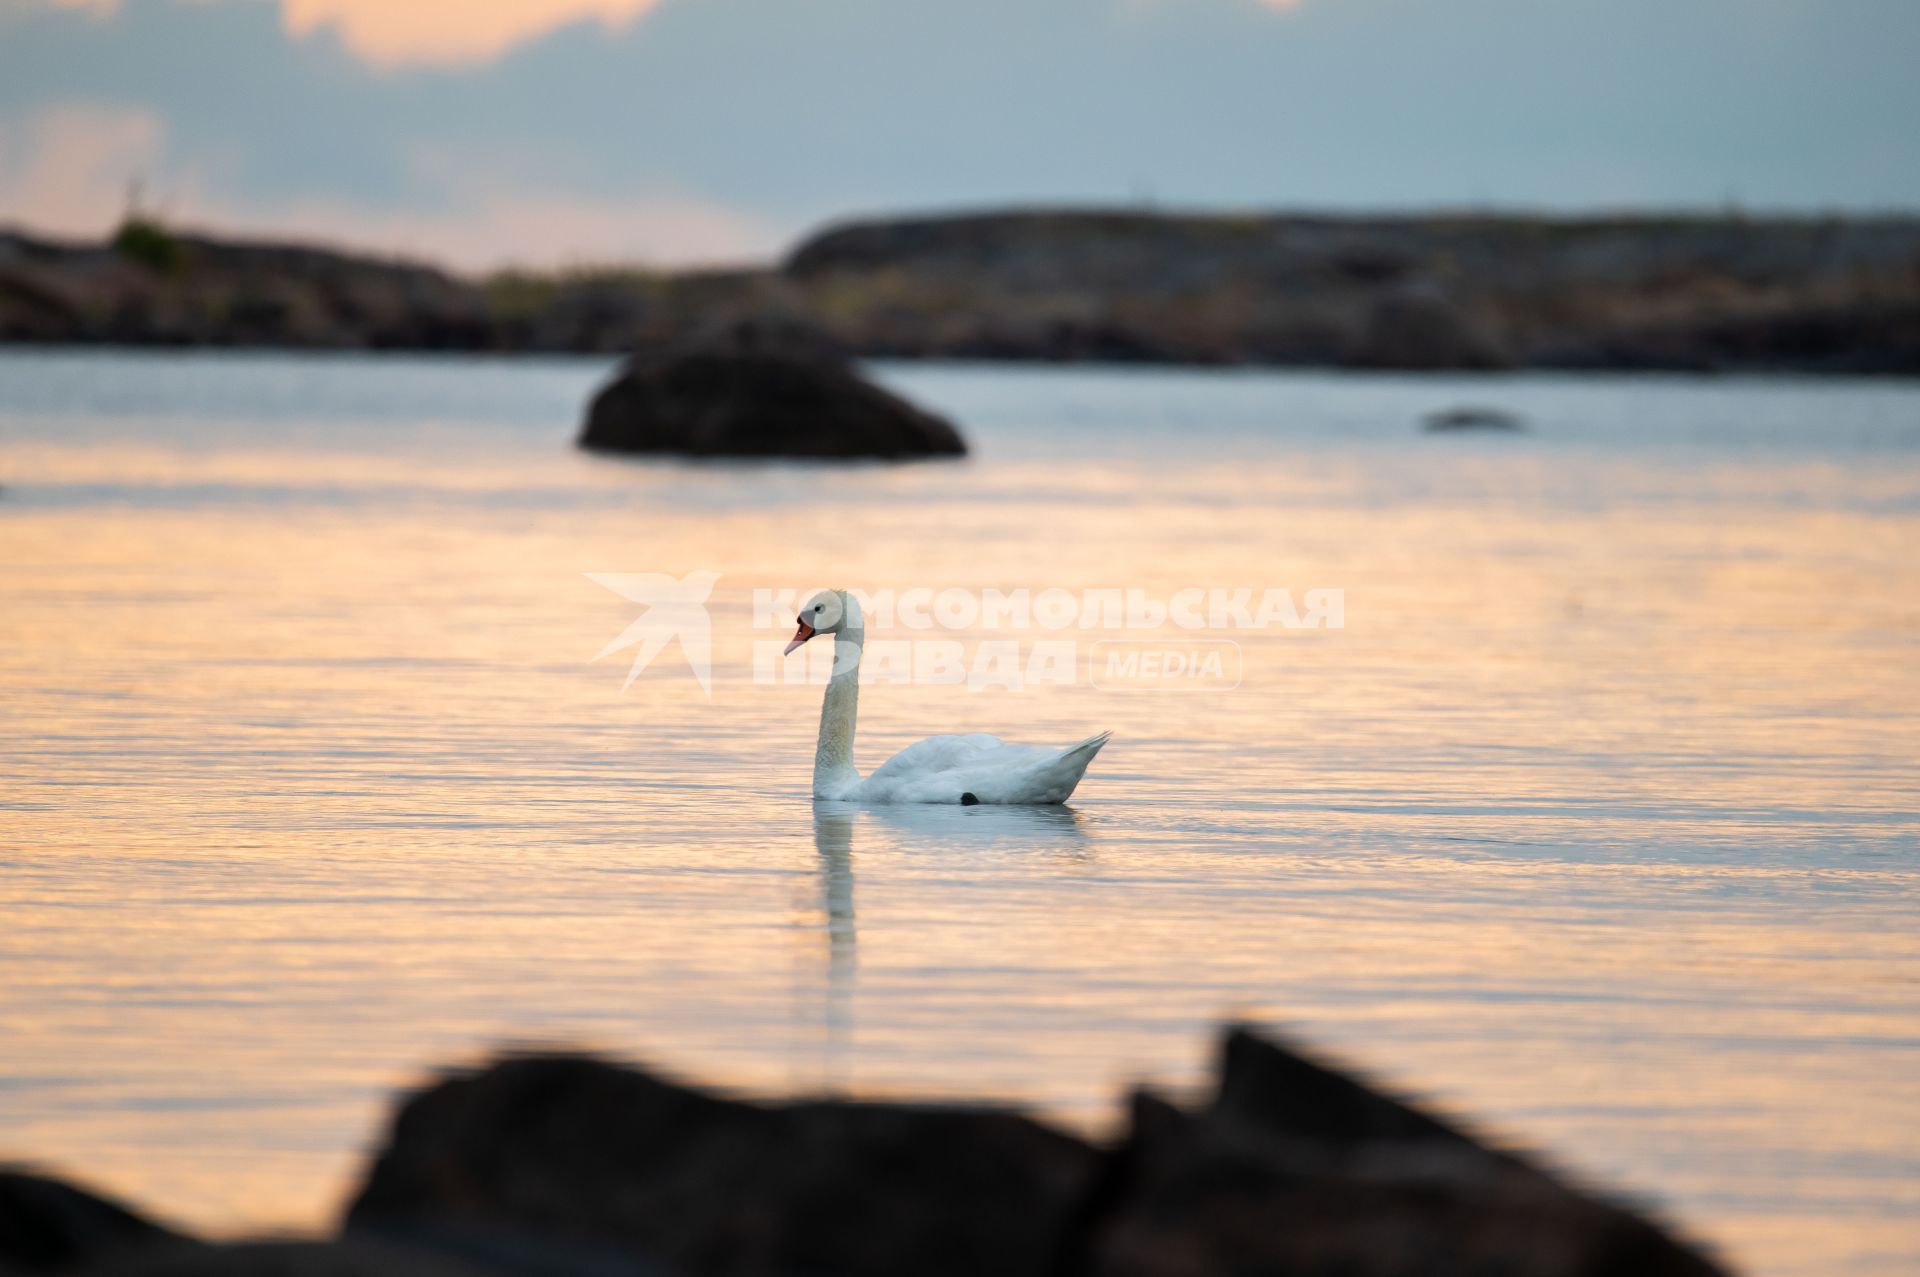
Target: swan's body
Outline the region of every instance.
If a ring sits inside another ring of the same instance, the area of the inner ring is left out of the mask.
[[[800,617],[800,628],[788,652],[820,632],[836,635],[834,672],[825,692],[812,786],[815,798],[877,804],[1059,804],[1069,797],[1110,735],[1104,732],[1072,746],[1059,748],[1009,744],[986,734],[933,736],[908,746],[864,779],[853,763],[852,749],[857,718],[859,665],[864,643],[864,625],[856,600],[843,592],[828,592],[810,599]]]
[[[908,746],[864,779],[851,767],[822,774],[817,767],[813,792],[816,798],[879,804],[974,803],[1012,805],[1058,804],[1070,797],[1092,760],[1109,738],[1106,732],[1066,749],[1005,743],[994,735],[937,735]]]

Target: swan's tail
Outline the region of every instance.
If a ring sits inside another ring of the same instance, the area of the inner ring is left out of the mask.
[[[1111,738],[1111,731],[1104,731],[1063,750],[1058,759],[1045,770],[1045,784],[1050,793],[1057,793],[1057,797],[1049,797],[1044,801],[1063,802],[1071,795],[1095,757]]]
[[[1061,756],[1062,762],[1071,759],[1080,760],[1082,771],[1098,753],[1102,747],[1110,741],[1112,733],[1109,729],[1065,749]]]

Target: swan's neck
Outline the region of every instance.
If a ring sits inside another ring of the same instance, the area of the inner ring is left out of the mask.
[[[853,745],[857,716],[859,665],[863,650],[864,631],[860,626],[842,629],[835,637],[835,670],[825,692],[814,770],[814,793],[817,798],[838,798],[861,779],[853,762]]]

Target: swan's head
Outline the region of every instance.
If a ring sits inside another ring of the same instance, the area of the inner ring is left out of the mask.
[[[789,655],[816,634],[834,634],[848,628],[859,626],[861,618],[858,605],[846,591],[821,591],[807,600],[797,616],[798,627],[795,635],[784,651]]]

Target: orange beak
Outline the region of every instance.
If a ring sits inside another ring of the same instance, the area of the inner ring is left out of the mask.
[[[809,639],[815,635],[815,629],[803,619],[799,619],[796,634],[787,646],[783,654],[790,655]]]

